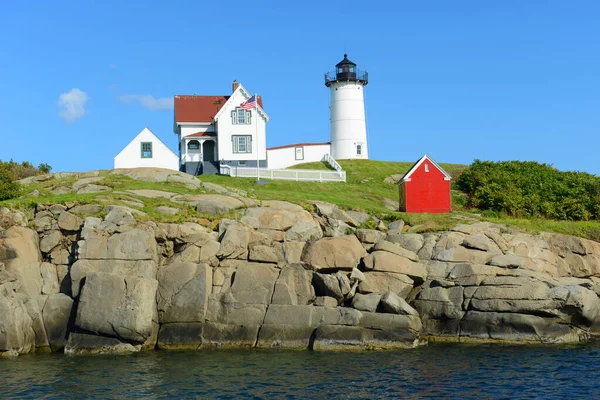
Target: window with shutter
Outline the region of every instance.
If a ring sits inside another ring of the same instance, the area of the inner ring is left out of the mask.
[[[232,118],[232,124],[239,125],[247,125],[251,124],[251,111],[249,110],[244,110],[240,108],[237,108],[231,112]]]
[[[252,153],[252,140],[251,136],[247,135],[232,135],[232,141],[233,153]]]

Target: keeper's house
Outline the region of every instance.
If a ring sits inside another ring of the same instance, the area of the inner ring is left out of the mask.
[[[177,95],[174,99],[174,133],[178,135],[180,160],[180,170],[193,175],[210,174],[218,173],[221,165],[228,165],[234,167],[256,167],[258,161],[260,167],[266,168],[266,127],[269,117],[262,108],[262,99],[259,95],[256,107],[251,109],[243,109],[241,104],[253,97],[240,83],[234,81],[232,87],[232,94],[228,96]]]
[[[451,211],[451,202],[450,175],[445,171],[433,160],[426,154],[415,163],[399,182],[399,210],[403,212],[422,213],[447,213]]]

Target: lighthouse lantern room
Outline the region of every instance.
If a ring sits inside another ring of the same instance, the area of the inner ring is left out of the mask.
[[[325,84],[330,90],[330,128],[331,156],[336,159],[368,159],[368,152],[364,100],[364,88],[368,83],[368,73],[357,69],[356,64],[349,60],[346,53],[344,59],[336,65],[336,70],[325,74]]]

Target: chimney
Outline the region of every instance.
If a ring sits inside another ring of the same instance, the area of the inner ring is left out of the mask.
[[[239,85],[239,84],[235,78],[232,84],[232,93],[236,91]]]

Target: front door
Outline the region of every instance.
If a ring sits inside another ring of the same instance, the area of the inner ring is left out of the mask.
[[[208,140],[203,143],[203,161],[215,161],[215,142],[211,140]]]

